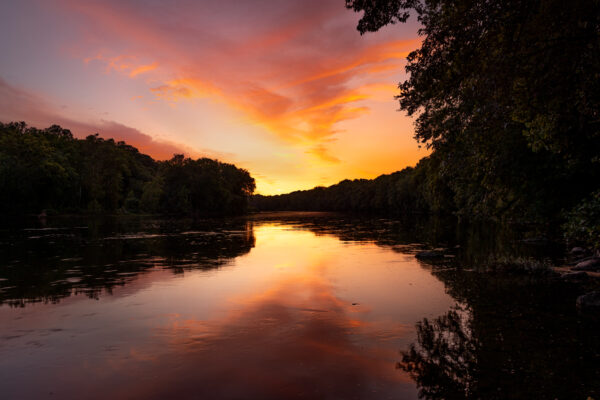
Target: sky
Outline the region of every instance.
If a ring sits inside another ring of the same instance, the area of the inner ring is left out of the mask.
[[[397,109],[397,83],[407,78],[404,69],[407,54],[420,45],[417,21],[392,26],[361,36],[355,29],[360,15],[344,8],[344,0],[169,0],[17,0],[0,3],[0,122],[23,121],[40,129],[56,123],[72,131],[77,138],[98,132],[102,137],[123,140],[157,159],[167,159],[177,152],[192,157],[211,157],[247,169],[256,180],[258,194],[273,194],[330,185],[345,179],[370,178],[414,165],[428,153],[414,141],[413,120]]]

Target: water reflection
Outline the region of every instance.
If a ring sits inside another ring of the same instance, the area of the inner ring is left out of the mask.
[[[425,318],[416,325],[418,341],[418,345],[412,344],[409,350],[402,353],[402,360],[397,366],[407,372],[416,381],[419,388],[419,397],[430,399],[446,399],[477,398],[474,394],[475,379],[473,375],[477,370],[477,356],[476,352],[478,347],[477,339],[471,333],[469,314],[463,309],[458,307],[432,320]]]
[[[231,259],[247,253],[254,247],[255,240],[251,221],[232,219],[217,223],[213,221],[167,220],[132,218],[98,218],[100,219],[71,220],[53,219],[54,226],[24,228],[20,225],[4,230],[0,238],[0,304],[20,306],[36,302],[56,302],[65,297],[82,293],[95,299],[103,292],[111,294],[115,286],[129,284],[143,273],[155,269],[167,269],[176,274],[193,269],[213,269],[227,264]]]
[[[367,240],[340,240],[337,234],[313,231],[313,226],[336,226],[309,218],[305,228],[290,220],[231,220],[226,227],[167,226],[165,221],[136,221],[107,228],[100,226],[77,233],[77,226],[64,231],[72,236],[51,236],[51,229],[36,239],[23,238],[16,251],[3,253],[14,268],[31,248],[27,240],[39,240],[48,244],[40,253],[24,257],[33,272],[48,265],[71,278],[72,263],[81,267],[76,276],[88,278],[70,282],[63,293],[48,292],[57,275],[45,274],[31,286],[24,276],[21,292],[7,291],[0,312],[0,391],[10,398],[93,398],[208,398],[225,399],[336,398],[353,399],[416,398],[416,388],[407,374],[399,373],[395,367],[398,349],[408,346],[414,338],[413,324],[425,315],[436,315],[448,309],[455,301],[443,291],[443,284],[417,263],[412,254],[395,251]],[[227,268],[213,268],[226,259]]]
[[[250,218],[193,221],[132,217],[94,218],[53,218],[41,225],[39,220],[30,221],[24,229],[22,220],[0,231],[0,304],[20,306],[35,302],[56,302],[73,294],[83,293],[95,299],[103,292],[112,293],[114,287],[130,283],[142,273],[154,269],[167,269],[175,273],[196,269],[212,269],[225,265],[234,258],[249,252],[255,245],[253,224],[272,221],[296,230],[307,230],[319,236],[325,235],[334,236],[343,242],[374,243],[402,254],[413,253],[424,246],[454,249],[456,259],[446,261],[463,266],[478,266],[486,264],[488,260],[506,256],[558,257],[562,253],[559,247],[550,245],[540,246],[523,241],[521,233],[502,226],[462,225],[451,219],[425,218],[398,220],[353,217],[322,213],[272,213]]]
[[[399,395],[412,395],[411,383],[402,375],[395,373],[390,363],[382,362],[382,358],[390,358],[390,352],[375,348],[366,337],[360,337],[361,320],[357,319],[351,305],[335,296],[331,287],[324,282],[292,279],[245,301],[245,305],[228,313],[226,317],[216,323],[193,319],[174,318],[171,322],[156,329],[157,338],[164,341],[161,347],[169,350],[157,355],[155,343],[150,347],[134,349],[137,356],[148,361],[145,366],[141,362],[132,372],[130,361],[119,365],[119,373],[127,375],[131,380],[142,384],[120,386],[113,392],[117,398],[168,398],[176,387],[177,396],[200,398],[233,399],[332,398],[354,399],[373,398],[395,398]],[[143,379],[159,365],[162,371],[159,377],[148,380]]]
[[[557,280],[478,273],[458,270],[440,270],[434,274],[445,283],[449,293],[463,304],[436,318],[425,318],[416,325],[418,339],[403,354],[398,367],[409,373],[418,385],[420,398],[433,399],[467,398],[472,399],[514,399],[549,398],[556,399],[597,398],[600,393],[600,346],[598,321],[577,314],[574,309],[575,298],[579,293],[576,287],[564,284]]]
[[[500,229],[494,239],[489,228],[465,227],[452,221],[393,220],[295,212],[216,221],[172,220],[134,217],[85,220],[48,219],[47,226],[17,225],[3,229],[0,238],[0,392],[9,399],[152,398],[270,399],[293,398],[330,399],[499,398],[598,398],[598,323],[578,316],[573,305],[580,288],[548,278],[483,274],[471,270],[489,258],[507,255],[530,257],[553,256],[547,248],[525,241],[520,233]],[[414,253],[424,247],[444,247],[452,257],[429,264],[415,260]]]

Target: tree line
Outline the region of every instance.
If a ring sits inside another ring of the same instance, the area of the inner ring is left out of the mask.
[[[250,203],[253,209],[261,211],[281,211],[285,210],[304,211],[328,211],[398,215],[425,213],[447,214],[453,212],[453,206],[449,197],[449,189],[445,182],[440,182],[437,175],[431,172],[437,167],[435,158],[428,157],[421,160],[416,167],[408,167],[400,171],[380,176],[373,180],[366,179],[344,180],[334,185],[327,187],[318,187],[308,190],[296,191],[286,194],[268,196],[258,195],[253,196]]]
[[[180,214],[195,215],[227,215],[245,213],[248,199],[255,189],[255,182],[248,172],[233,165],[206,158],[193,159],[178,155],[167,161],[157,161],[124,142],[101,138],[98,134],[88,136],[84,139],[76,139],[69,130],[56,125],[43,129],[29,127],[23,122],[0,123],[0,214],[11,215],[46,212],[51,213],[107,212]]]
[[[363,34],[376,31],[385,25],[405,22],[410,18],[417,18],[421,26],[418,33],[423,39],[421,46],[407,57],[407,80],[398,84],[400,109],[415,118],[415,139],[432,150],[431,156],[414,167],[370,181],[363,180],[345,181],[333,186],[268,198],[258,197],[253,201],[259,209],[313,209],[351,211],[375,210],[395,213],[408,211],[452,212],[469,217],[548,222],[562,221],[569,236],[600,246],[600,0],[575,0],[568,3],[554,0],[346,0],[346,7],[363,13],[357,28]]]

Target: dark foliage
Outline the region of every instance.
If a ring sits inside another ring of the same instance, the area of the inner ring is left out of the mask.
[[[429,161],[420,163],[417,167],[371,181],[346,181],[326,189],[321,188],[257,201],[259,207],[278,209],[316,209],[362,211],[438,211],[453,210],[468,217],[539,222],[555,221],[567,216],[568,233],[576,233],[574,238],[593,243],[600,221],[588,219],[594,216],[600,181],[600,0],[575,0],[567,5],[557,0],[346,0],[346,7],[364,12],[358,26],[360,33],[375,31],[386,24],[404,22],[413,15],[421,24],[422,46],[409,55],[406,70],[410,77],[399,85],[400,108],[416,118],[415,138],[433,150]],[[584,226],[587,233],[582,234],[576,225]]]
[[[554,218],[600,187],[600,2],[596,0],[577,0],[568,4],[555,0],[467,0],[453,1],[431,0],[410,1],[348,0],[347,7],[365,12],[357,28],[362,32],[374,31],[386,24],[405,21],[410,11],[423,24],[419,32],[424,39],[421,47],[408,56],[408,80],[399,84],[401,109],[416,117],[416,139],[430,146],[440,161],[436,174],[443,176],[450,185],[457,210],[468,215],[546,220]]]
[[[591,245],[600,250],[600,189],[582,201],[568,213],[567,221],[563,226],[568,238],[576,242],[591,244]]]
[[[271,196],[254,195],[251,201],[251,206],[259,211],[274,210],[331,211],[348,212],[375,213],[393,215],[402,215],[410,213],[448,213],[452,211],[452,205],[450,201],[448,185],[435,174],[429,172],[436,169],[438,160],[434,157],[429,157],[421,160],[415,168],[409,168],[387,175],[382,175],[372,180],[362,179],[342,181],[335,185],[328,187],[318,187],[310,190],[298,191],[287,194]]]
[[[223,215],[238,214],[246,211],[247,200],[255,188],[254,180],[247,171],[228,164],[205,158],[194,160],[178,155],[165,162],[156,161],[126,143],[102,139],[96,133],[83,140],[75,139],[70,131],[55,125],[42,130],[26,126],[24,122],[16,123],[0,124],[0,213],[7,215],[47,212],[143,212],[172,214]]]

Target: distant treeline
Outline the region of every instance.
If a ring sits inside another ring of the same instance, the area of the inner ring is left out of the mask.
[[[247,201],[255,188],[255,182],[248,172],[233,165],[206,158],[195,160],[177,154],[169,161],[157,161],[125,143],[90,135],[85,139],[75,139],[69,130],[54,125],[46,129],[29,128],[24,122],[0,123],[0,214],[11,215],[45,212],[49,213],[108,212],[183,214],[194,215],[227,215],[244,213],[247,208]]]
[[[443,214],[450,213],[455,210],[449,187],[443,183],[437,181],[435,160],[429,157],[421,160],[415,168],[409,167],[394,173],[380,176],[371,180],[366,179],[344,180],[334,185],[327,187],[318,187],[308,190],[295,191],[287,194],[269,196],[257,195],[253,196],[250,204],[253,209],[261,211],[331,211],[361,213],[371,213],[391,215],[401,215],[417,213],[430,213]]]
[[[600,0],[573,0],[567,4],[559,0],[346,0],[346,6],[363,14],[358,25],[361,34],[376,31],[383,26],[416,18],[421,25],[422,45],[407,56],[407,80],[400,83],[398,99],[402,110],[415,118],[415,138],[432,149],[432,155],[415,167],[371,180],[344,181],[334,186],[270,197],[255,197],[253,204],[260,209],[408,212],[452,212],[469,217],[554,223],[562,222],[569,237],[600,246]]]

